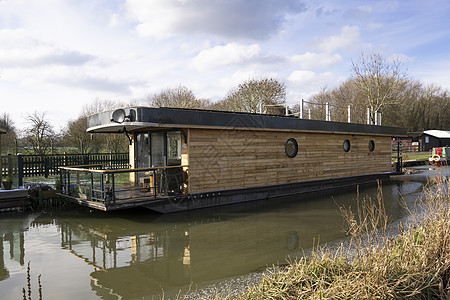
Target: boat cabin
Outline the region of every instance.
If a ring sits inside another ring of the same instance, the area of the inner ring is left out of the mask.
[[[300,119],[292,116],[287,116],[173,108],[132,107],[96,114],[88,118],[88,133],[118,133],[127,135],[129,142],[130,168],[115,170],[103,165],[61,167],[62,196],[78,203],[103,210],[111,210],[142,206],[161,212],[169,212],[215,206],[262,199],[268,199],[308,192],[359,184],[396,174],[391,165],[391,139],[406,134],[404,129],[384,126]]]

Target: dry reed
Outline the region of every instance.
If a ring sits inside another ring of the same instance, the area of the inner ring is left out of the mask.
[[[410,221],[407,226],[400,223],[398,234],[390,237],[387,231],[389,222],[384,206],[381,187],[375,200],[366,197],[358,201],[356,209],[342,207],[341,212],[346,222],[346,231],[350,238],[349,244],[342,245],[336,252],[324,247],[315,247],[310,255],[291,262],[285,267],[276,267],[264,276],[261,282],[236,298],[239,299],[450,299],[450,216],[448,187],[442,182],[435,185],[428,185],[410,213]],[[236,297],[221,293],[208,296],[209,299],[230,299]]]
[[[286,269],[272,272],[264,277],[262,282],[238,298],[241,299],[405,299],[450,299],[450,216],[448,187],[442,183],[435,186],[428,186],[411,214],[413,219],[409,226],[405,229],[400,226],[401,232],[396,236],[390,239],[386,232],[389,222],[384,207],[382,194],[380,188],[376,202],[367,197],[358,202],[356,214],[349,208],[340,208],[346,222],[346,231],[351,237],[351,242],[345,247],[341,247],[336,253],[325,249],[316,249],[310,257],[300,259],[289,264]]]

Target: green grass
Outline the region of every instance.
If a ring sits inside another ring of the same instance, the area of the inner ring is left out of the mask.
[[[426,151],[428,152],[407,152],[403,153],[403,161],[408,160],[423,160],[428,161],[430,154],[430,152]]]

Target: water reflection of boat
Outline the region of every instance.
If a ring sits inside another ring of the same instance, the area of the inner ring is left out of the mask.
[[[298,198],[279,199],[276,203],[267,199],[266,206],[261,207],[261,202],[253,202],[237,205],[211,208],[206,210],[188,211],[173,215],[164,215],[135,211],[104,215],[100,212],[76,217],[55,218],[55,225],[60,228],[62,247],[97,269],[91,273],[91,287],[97,294],[107,299],[113,294],[125,298],[137,298],[158,294],[163,290],[166,296],[188,287],[192,282],[199,283],[245,274],[265,267],[268,263],[285,262],[287,256],[312,246],[314,239],[320,235],[321,241],[330,241],[343,236],[341,229],[342,219],[337,213],[338,208],[336,203],[342,204],[354,201],[347,191],[333,192],[334,200],[326,193],[303,198],[300,202]],[[395,189],[392,185],[385,193],[392,194]],[[376,193],[376,187],[371,186],[370,190]]]
[[[91,285],[98,295],[107,295],[116,294],[128,298],[141,297],[160,293],[162,288],[167,293],[176,292],[194,282],[202,282],[247,273],[265,266],[269,262],[284,261],[287,254],[300,247],[310,247],[317,230],[328,231],[318,226],[313,231],[309,225],[313,219],[325,220],[322,226],[335,228],[340,219],[336,214],[335,204],[328,198],[321,212],[311,215],[311,210],[315,210],[316,203],[304,201],[302,212],[291,216],[279,216],[271,210],[255,210],[253,205],[236,213],[207,211],[203,217],[200,213],[177,215],[178,220],[169,220],[166,215],[147,213],[139,215],[135,212],[113,216],[101,217],[97,214],[84,216],[80,218],[74,217],[55,218],[53,223],[61,229],[61,246],[87,263],[95,267],[97,271],[91,272]],[[36,225],[48,222],[48,217],[44,216],[35,221]],[[323,239],[333,239],[337,232],[331,232],[329,236],[324,234]],[[158,219],[151,220],[155,215]]]

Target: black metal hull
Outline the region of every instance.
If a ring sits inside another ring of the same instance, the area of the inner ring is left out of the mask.
[[[215,191],[178,196],[173,196],[166,199],[153,202],[142,206],[161,213],[167,213],[227,205],[245,202],[276,198],[327,190],[337,189],[364,184],[372,183],[380,179],[386,179],[390,176],[400,174],[393,172],[374,174],[341,178],[299,182],[255,187]]]

